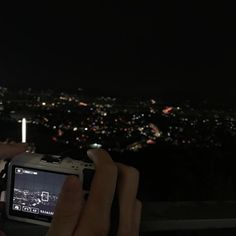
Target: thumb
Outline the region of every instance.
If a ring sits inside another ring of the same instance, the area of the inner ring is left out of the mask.
[[[6,234],[4,232],[0,231],[0,236],[6,236]]]
[[[68,176],[62,188],[55,210],[53,219],[48,233],[47,236],[72,236],[73,233],[76,226],[77,225],[81,210],[82,206],[82,198],[83,200],[82,188],[81,184],[76,176]]]
[[[0,143],[0,159],[3,159],[13,157],[18,154],[22,153],[22,152],[26,151],[27,147],[27,145],[25,144],[18,143],[14,143],[8,144]]]

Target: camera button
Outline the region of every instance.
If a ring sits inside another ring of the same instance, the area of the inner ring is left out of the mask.
[[[85,191],[89,191],[91,186],[91,184],[94,174],[94,170],[86,169],[84,169],[83,172],[83,188]]]
[[[21,205],[13,204],[13,210],[21,211]]]

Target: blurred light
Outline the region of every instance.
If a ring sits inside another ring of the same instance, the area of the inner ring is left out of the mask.
[[[156,104],[156,101],[153,99],[151,99],[151,103],[154,104]]]
[[[84,107],[88,106],[88,104],[84,102],[80,102],[79,105],[82,106],[86,106]]]
[[[147,139],[147,144],[155,144],[156,142],[154,140],[150,139],[148,141]]]
[[[161,111],[165,114],[168,114],[172,112],[173,111],[173,107],[167,107]]]
[[[94,143],[89,146],[92,148],[101,148],[102,146],[103,145],[96,143]]]
[[[64,133],[61,129],[58,129],[58,136],[62,136]]]
[[[156,137],[160,137],[161,135],[161,133],[158,127],[152,123],[150,123],[150,127],[152,130],[152,131]]]
[[[26,143],[26,131],[27,133],[26,128],[26,121],[27,123],[26,118],[23,118],[22,121],[22,143]]]
[[[52,137],[52,141],[57,142],[57,138],[56,137]]]

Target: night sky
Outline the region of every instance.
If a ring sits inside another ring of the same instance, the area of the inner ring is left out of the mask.
[[[15,87],[58,88],[73,88],[80,87],[105,93],[118,94],[130,94],[178,96],[197,98],[201,96],[231,100],[236,99],[233,83],[235,76],[235,55],[236,49],[235,28],[235,15],[234,8],[225,1],[220,3],[205,1],[156,1],[156,5],[150,4],[146,1],[136,1],[132,4],[111,3],[106,3],[99,1],[87,1],[86,5],[82,1],[75,6],[65,2],[63,5],[44,5],[39,2],[25,5],[21,2],[15,5],[1,7],[2,16],[0,26],[1,30],[0,47],[0,85]]]

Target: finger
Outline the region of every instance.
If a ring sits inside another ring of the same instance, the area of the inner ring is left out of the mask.
[[[81,212],[82,204],[83,193],[82,192],[82,186],[77,177],[73,176],[69,176],[66,180],[64,184],[56,206],[52,222],[49,231],[47,235],[50,236],[72,236],[76,226]]]
[[[115,164],[107,152],[101,149],[88,150],[88,154],[89,158],[93,160],[95,164],[96,168],[95,174],[92,182],[89,196],[83,210],[83,214],[81,218],[80,224],[77,231],[75,235],[86,235],[92,233],[97,235],[101,235],[109,230],[110,218],[110,213],[114,195],[116,187],[117,175],[117,168]],[[90,227],[86,226],[90,225]]]
[[[15,143],[8,144],[0,143],[0,159],[10,158],[15,156],[16,155],[26,151],[27,147],[27,144]]]
[[[6,236],[6,234],[0,230],[0,236]]]
[[[101,210],[105,213],[111,212],[110,211],[110,210],[112,203],[116,186],[117,176],[117,168],[115,164],[107,152],[101,149],[96,149],[98,150],[89,150],[88,152],[88,156],[95,162],[96,168],[95,174],[91,186],[90,194],[87,202],[86,207],[90,207],[94,209],[94,207],[99,207],[99,210]]]
[[[139,173],[135,168],[123,165],[124,164],[117,163],[118,169],[118,175],[117,190],[119,205],[119,222],[118,233],[121,235],[127,235],[132,232],[133,224],[133,217],[136,205],[136,198],[138,189],[139,179]]]

